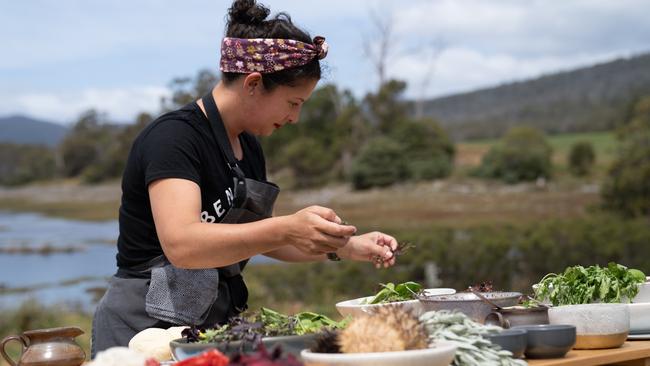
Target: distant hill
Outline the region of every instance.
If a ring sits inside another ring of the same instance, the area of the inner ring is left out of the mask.
[[[59,124],[34,119],[22,116],[11,116],[7,117],[0,117],[0,142],[8,142],[22,144],[41,144],[51,146],[57,145],[64,137],[68,130],[66,127]]]
[[[458,140],[477,138],[500,137],[511,125],[526,124],[538,127],[549,133],[599,131],[613,128],[624,119],[632,102],[641,95],[650,95],[650,53],[638,56],[617,60],[571,71],[553,74],[534,79],[436,99],[424,103],[423,108],[424,115],[436,118]]]

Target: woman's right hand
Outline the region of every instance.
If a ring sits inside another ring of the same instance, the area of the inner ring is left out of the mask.
[[[285,236],[288,245],[292,245],[303,252],[308,254],[315,255],[335,252],[346,245],[350,237],[356,233],[356,227],[349,225],[341,225],[342,221],[333,210],[325,207],[317,206],[310,206],[286,217],[287,221]]]

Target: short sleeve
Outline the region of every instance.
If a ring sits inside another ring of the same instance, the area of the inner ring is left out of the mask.
[[[140,147],[140,161],[144,174],[145,186],[156,180],[166,178],[178,178],[190,180],[200,185],[200,162],[197,141],[199,137],[196,130],[187,122],[179,120],[163,120],[151,129],[148,134],[144,135]]]

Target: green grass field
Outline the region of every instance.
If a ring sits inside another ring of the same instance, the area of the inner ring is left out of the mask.
[[[553,149],[553,159],[555,172],[560,176],[567,176],[567,163],[568,155],[572,146],[576,143],[582,141],[586,141],[591,143],[594,149],[596,156],[596,160],[594,168],[594,176],[601,177],[606,173],[607,169],[616,156],[618,141],[614,132],[609,131],[605,132],[595,132],[555,135],[547,136],[549,142]],[[499,139],[490,139],[488,140],[481,140],[461,142],[456,145],[457,149],[456,163],[457,173],[463,174],[470,167],[475,166],[480,164],[481,158],[493,145],[499,142]]]

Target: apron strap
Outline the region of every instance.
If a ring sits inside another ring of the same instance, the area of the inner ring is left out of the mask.
[[[244,180],[245,176],[243,172],[239,167],[234,155],[227,133],[212,93],[211,92],[202,97],[202,101],[209,121],[211,130],[223,155],[227,162],[230,168],[240,180]]]

